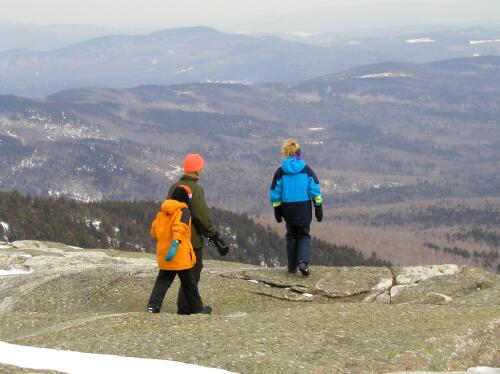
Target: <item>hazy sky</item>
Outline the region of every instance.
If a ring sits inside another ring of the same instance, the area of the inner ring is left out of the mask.
[[[269,23],[275,22],[269,17],[287,14],[293,14],[303,10],[325,8],[325,13],[331,12],[349,6],[352,10],[350,14],[356,15],[356,6],[371,5],[380,5],[379,10],[391,12],[391,6],[402,6],[412,3],[416,11],[426,8],[429,15],[429,22],[436,22],[432,17],[432,5],[447,10],[443,13],[453,17],[458,11],[465,17],[473,3],[477,11],[474,18],[484,13],[485,19],[495,13],[494,9],[490,11],[487,4],[499,4],[500,0],[0,0],[0,19],[22,22],[44,24],[87,24],[111,26],[142,27],[156,28],[165,27],[203,25],[234,28],[241,24],[243,28],[268,17]],[[304,19],[304,24],[314,24],[315,19]],[[445,21],[447,16],[436,18]],[[462,7],[457,7],[460,2]]]
[[[172,23],[177,24],[191,23],[197,24],[209,21],[216,22],[238,18],[251,18],[260,15],[287,12],[331,5],[332,0],[206,0],[64,0],[0,0],[2,11],[2,18],[33,23],[74,23],[128,25],[139,25]],[[365,3],[371,0],[340,0],[333,2],[340,4],[354,2]]]

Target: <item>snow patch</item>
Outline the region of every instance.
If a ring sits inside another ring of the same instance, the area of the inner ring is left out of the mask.
[[[385,279],[381,279],[378,284],[373,287],[372,290],[378,290],[387,289],[392,286],[393,282],[393,279],[391,278],[387,278]]]
[[[206,80],[201,83],[216,84],[236,85],[251,85],[252,83],[251,81],[245,80],[221,80],[223,81],[218,80],[204,79]]]
[[[295,99],[297,102],[306,103],[318,103],[322,101],[322,98],[320,94],[316,92],[299,92],[295,94]]]
[[[0,224],[3,228],[4,232],[8,232],[9,231],[9,227],[8,223],[1,221],[0,220]]]
[[[22,160],[20,164],[15,166],[11,167],[12,172],[17,172],[22,170],[25,169],[34,169],[39,168],[44,165],[47,160],[47,156],[48,155],[39,153],[35,148],[35,150],[31,156]]]
[[[183,173],[183,169],[180,165],[170,164],[171,170],[165,170],[160,168],[156,166],[152,167],[148,167],[146,168],[147,170],[155,173],[159,173],[164,175],[171,181],[175,179]]]
[[[309,33],[302,31],[295,31],[290,33],[291,37],[292,36],[304,38],[308,38],[313,36],[320,35],[317,33]]]
[[[436,41],[430,38],[416,38],[414,39],[408,39],[407,38],[406,43],[412,44],[423,43],[431,43]]]
[[[496,43],[500,43],[500,39],[493,39],[491,40],[475,40],[469,41],[470,46],[471,45],[486,44]]]
[[[102,222],[103,221],[94,218],[90,218],[84,217],[87,227],[92,227],[97,230],[100,230],[100,226]]]
[[[311,127],[307,129],[312,132],[316,132],[324,130],[326,128],[320,127]]]
[[[12,269],[4,270],[0,269],[0,276],[15,276],[28,274],[33,272],[30,270]]]
[[[63,190],[63,191],[52,190],[48,190],[49,197],[50,196],[54,198],[59,198],[63,197],[68,198],[72,200],[85,202],[100,201],[103,197],[98,195],[94,196],[86,193],[80,192]]]
[[[130,373],[153,372],[192,373],[231,373],[221,369],[205,367],[173,361],[140,358],[78,352],[34,347],[10,344],[4,342],[0,342],[0,363],[19,367],[40,370],[50,370],[74,374],[95,373],[118,373],[125,374]]]
[[[182,69],[176,71],[175,74],[184,74],[194,70],[194,66],[192,66]]]
[[[87,125],[81,124],[79,120],[73,121],[67,118],[65,113],[61,111],[61,119],[54,120],[51,114],[46,114],[35,109],[28,109],[27,114],[28,118],[24,126],[38,132],[39,131],[44,131],[47,139],[52,140],[59,138],[84,139],[99,139],[103,140],[116,141],[116,138],[103,136],[100,129],[93,125]]]
[[[354,77],[357,79],[362,79],[381,78],[404,78],[408,77],[408,75],[403,73],[383,72],[385,73],[376,73],[359,76]]]
[[[20,137],[14,133],[13,133],[9,130],[6,131],[6,132],[10,137],[18,139]]]
[[[448,265],[437,265],[423,266],[407,267],[403,267],[398,275],[397,274],[396,280],[397,284],[405,286],[410,285],[415,285],[421,282],[426,280],[437,276],[457,274],[460,270],[459,265],[450,264]]]

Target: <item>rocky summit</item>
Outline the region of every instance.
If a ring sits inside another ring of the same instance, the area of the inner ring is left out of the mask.
[[[311,266],[311,277],[286,273],[284,268],[267,268],[235,263],[206,261],[200,285],[200,292],[205,302],[214,308],[213,315],[180,316],[175,314],[178,280],[169,291],[161,313],[154,315],[144,312],[157,271],[154,257],[149,254],[75,248],[58,243],[21,241],[0,244],[0,341],[15,344],[75,351],[170,360],[245,373],[338,373],[465,370],[477,366],[500,367],[500,276],[475,267],[451,265],[400,267],[331,267]],[[0,372],[23,373],[23,369],[0,364]]]

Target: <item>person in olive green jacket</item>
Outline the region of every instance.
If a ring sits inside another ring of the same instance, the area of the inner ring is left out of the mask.
[[[201,172],[204,166],[204,159],[198,154],[188,154],[184,160],[184,175],[175,183],[170,188],[168,194],[168,198],[170,198],[175,188],[179,185],[186,185],[192,190],[192,197],[190,206],[192,221],[192,234],[191,239],[196,258],[196,263],[191,271],[196,284],[199,282],[203,265],[203,258],[202,254],[203,242],[203,236],[209,238],[212,243],[217,246],[219,253],[224,256],[228,251],[228,247],[212,223],[210,218],[209,209],[206,203],[203,189],[198,183]],[[184,289],[180,286],[177,303],[178,309],[177,314],[189,314],[189,307]]]

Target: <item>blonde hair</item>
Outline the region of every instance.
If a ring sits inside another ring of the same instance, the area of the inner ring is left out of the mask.
[[[285,140],[282,146],[281,155],[282,158],[291,157],[295,156],[297,151],[300,150],[300,146],[296,140],[294,139],[289,139]]]

